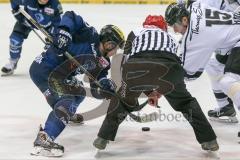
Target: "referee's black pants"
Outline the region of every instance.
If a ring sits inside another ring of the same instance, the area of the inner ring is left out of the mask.
[[[157,91],[164,95],[167,100],[174,110],[181,112],[191,125],[193,129],[196,136],[197,141],[201,143],[209,141],[216,139],[216,136],[212,128],[201,109],[196,99],[187,91],[186,86],[184,82],[184,71],[182,67],[179,62],[178,58],[174,54],[168,53],[144,53],[134,56],[130,57],[126,63],[122,65],[122,85],[118,92],[124,102],[123,104],[117,97],[112,97],[108,110],[107,114],[101,127],[98,134],[99,137],[109,140],[114,140],[119,126],[123,121],[126,117],[129,111],[134,111],[136,106],[138,103],[137,99],[143,91],[147,95],[151,89],[151,87],[156,89],[156,84],[158,87]],[[143,72],[147,70],[148,75]]]

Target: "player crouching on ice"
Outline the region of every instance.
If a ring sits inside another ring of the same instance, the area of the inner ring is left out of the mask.
[[[67,123],[72,120],[79,104],[82,102],[85,96],[85,91],[80,82],[75,77],[76,74],[83,74],[87,72],[80,69],[65,56],[66,51],[76,58],[81,65],[95,78],[102,87],[101,90],[112,92],[115,90],[115,86],[114,82],[106,78],[110,65],[110,61],[109,57],[116,54],[117,50],[123,47],[125,42],[123,33],[117,26],[111,25],[107,25],[102,28],[99,35],[94,27],[90,26],[83,20],[81,16],[77,15],[72,11],[68,11],[63,16],[56,34],[53,38],[53,43],[50,48],[35,59],[30,68],[30,75],[32,80],[44,95],[48,103],[53,110],[50,113],[45,123],[45,127],[40,129],[36,139],[34,142],[34,149],[32,153],[34,155],[51,156],[62,156],[64,152],[64,147],[54,142],[54,141],[64,129]],[[93,97],[98,97],[107,98],[103,92],[92,92],[96,95]],[[80,122],[84,119],[80,115],[76,117]],[[90,80],[90,85],[95,86],[91,83],[91,78]],[[73,90],[76,92],[69,92]]]
[[[152,97],[160,97],[162,94],[167,100],[174,110],[182,112],[184,116],[192,126],[197,140],[200,143],[203,150],[217,151],[219,148],[218,144],[216,140],[216,136],[212,128],[201,109],[197,101],[187,90],[184,81],[184,71],[176,54],[177,50],[177,44],[172,36],[167,31],[167,24],[162,16],[148,16],[143,24],[143,28],[139,28],[138,30],[130,32],[127,39],[124,49],[124,53],[128,55],[129,58],[122,65],[122,85],[118,92],[121,95],[122,101],[119,101],[113,97],[111,99],[107,114],[99,131],[98,136],[93,143],[96,148],[102,150],[104,149],[109,141],[114,141],[119,126],[124,120],[130,111],[134,111],[135,106],[138,104],[138,98],[143,92],[154,101],[157,101]],[[151,103],[156,105],[156,102]],[[156,94],[157,91],[160,94]]]

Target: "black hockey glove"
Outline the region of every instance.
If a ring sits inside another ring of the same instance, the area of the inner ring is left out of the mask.
[[[20,9],[16,9],[12,10],[12,13],[16,19],[19,23],[23,23],[25,19],[25,18],[19,10]]]
[[[53,37],[53,43],[54,49],[57,55],[58,54],[60,56],[62,56],[64,52],[66,52],[68,49],[72,41],[72,37],[70,33],[64,29],[60,29],[56,35],[54,36]]]
[[[102,88],[100,89],[99,93],[103,98],[110,99],[112,95],[112,93],[114,93],[117,87],[115,83],[112,79],[103,78],[99,80],[99,82]]]

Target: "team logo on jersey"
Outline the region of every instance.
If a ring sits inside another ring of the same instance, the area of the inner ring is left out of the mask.
[[[37,13],[34,15],[37,22],[39,23],[43,21],[44,20],[44,16],[40,13]]]
[[[54,13],[54,9],[47,7],[44,8],[44,13],[46,13],[48,15],[53,15]]]

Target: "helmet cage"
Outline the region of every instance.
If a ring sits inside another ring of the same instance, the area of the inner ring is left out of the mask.
[[[178,22],[181,22],[182,17],[187,16],[185,17],[189,17],[189,13],[186,8],[185,8],[183,4],[181,4],[173,3],[169,5],[166,10],[165,15],[166,22],[171,26]]]
[[[120,31],[116,31],[118,30],[113,27],[116,27],[112,25],[108,25],[104,27],[100,32],[100,41],[104,43],[105,42],[111,41],[113,43],[114,41],[116,45],[119,45],[119,48],[123,49],[121,48],[123,48],[125,43],[124,36],[120,34],[122,34],[122,32]]]

